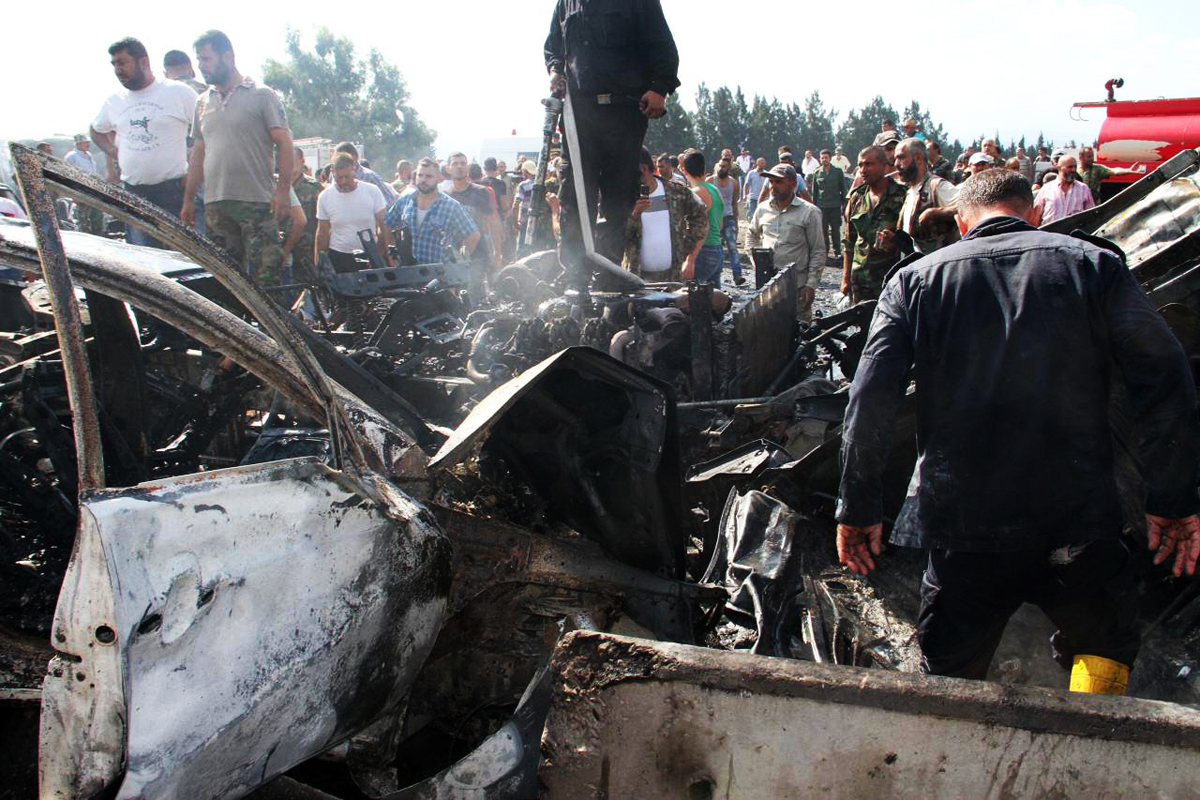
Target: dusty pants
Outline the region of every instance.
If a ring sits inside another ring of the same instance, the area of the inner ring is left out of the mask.
[[[205,203],[205,217],[208,237],[228,253],[244,274],[260,286],[274,286],[279,284],[283,263],[283,252],[278,240],[277,226],[269,203],[260,203],[222,200]]]

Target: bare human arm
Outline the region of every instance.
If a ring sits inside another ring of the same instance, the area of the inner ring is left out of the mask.
[[[110,183],[117,183],[119,179],[119,153],[117,148],[115,131],[100,133],[93,127],[89,127],[89,134],[92,142],[107,155],[107,178]]]
[[[314,243],[314,264],[319,264],[321,254],[329,249],[330,235],[331,228],[329,220],[318,220],[317,227]]]
[[[385,208],[376,212],[375,216],[377,236],[377,240],[382,243],[382,247],[381,254],[385,262],[390,266],[394,266],[390,251],[393,241],[391,231],[387,225],[385,220],[387,209]]]
[[[289,192],[293,168],[294,154],[291,134],[289,129],[285,127],[274,127],[269,130],[270,136],[277,149],[277,156],[278,174],[276,186],[271,201],[272,210],[277,218],[284,216],[289,206]]]
[[[180,215],[182,221],[188,225],[194,225],[195,210],[194,199],[200,187],[203,183],[203,171],[205,156],[205,141],[198,137],[194,142],[192,147],[187,170],[184,189],[184,197]]]
[[[292,255],[294,247],[301,236],[307,223],[307,217],[301,205],[290,206],[287,214],[291,224],[286,238],[282,247],[284,258],[285,260]]]

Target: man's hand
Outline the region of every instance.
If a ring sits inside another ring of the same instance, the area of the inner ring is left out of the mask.
[[[114,159],[110,158],[107,161],[106,173],[108,182],[115,185],[120,183],[119,166]]]
[[[681,277],[682,281],[690,281],[694,278],[695,268],[695,254],[689,254],[684,263],[681,272]]]
[[[643,114],[650,119],[656,119],[665,115],[665,100],[664,96],[653,91],[646,91],[641,98],[639,105]]]
[[[876,249],[885,252],[891,251],[894,247],[894,239],[896,231],[890,228],[884,228],[878,232],[875,244]]]
[[[279,219],[288,214],[290,209],[290,201],[288,187],[285,183],[276,186],[271,199],[271,210],[275,219]]]
[[[1152,563],[1157,565],[1163,563],[1175,552],[1173,574],[1179,578],[1185,571],[1189,576],[1194,575],[1198,557],[1200,553],[1200,517],[1195,515],[1176,519],[1169,519],[1147,514],[1148,542],[1148,549],[1156,552]]]
[[[195,210],[194,199],[189,196],[184,199],[181,207],[180,216],[181,221],[186,225],[194,227],[195,217]]]
[[[640,197],[636,202],[631,215],[634,218],[640,218],[641,214],[650,208],[650,200],[646,197]]]
[[[840,563],[847,566],[851,571],[864,576],[876,567],[872,555],[879,555],[882,551],[882,522],[871,526],[860,528],[841,524],[837,525],[837,550]]]
[[[566,80],[565,75],[557,71],[551,71],[550,76],[550,89],[552,96],[560,99],[565,96],[566,88]]]
[[[806,285],[801,287],[799,291],[801,299],[806,306],[812,304],[815,298],[815,288]]]
[[[848,274],[843,273],[843,275],[840,286],[840,293],[843,295],[849,295],[850,291],[850,278]]]

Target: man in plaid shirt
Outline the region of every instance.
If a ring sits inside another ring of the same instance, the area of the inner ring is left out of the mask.
[[[396,201],[385,217],[386,224],[393,229],[406,228],[409,232],[416,264],[442,263],[447,260],[447,250],[462,246],[469,261],[481,239],[480,232],[466,209],[455,200],[439,192],[438,187],[441,176],[435,161],[430,158],[421,158],[414,176],[415,191],[408,191]]]

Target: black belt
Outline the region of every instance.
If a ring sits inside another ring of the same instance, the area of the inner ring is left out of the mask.
[[[594,99],[597,105],[609,105],[629,103],[640,103],[641,97],[618,93],[603,93],[594,95],[586,95],[586,99]]]

